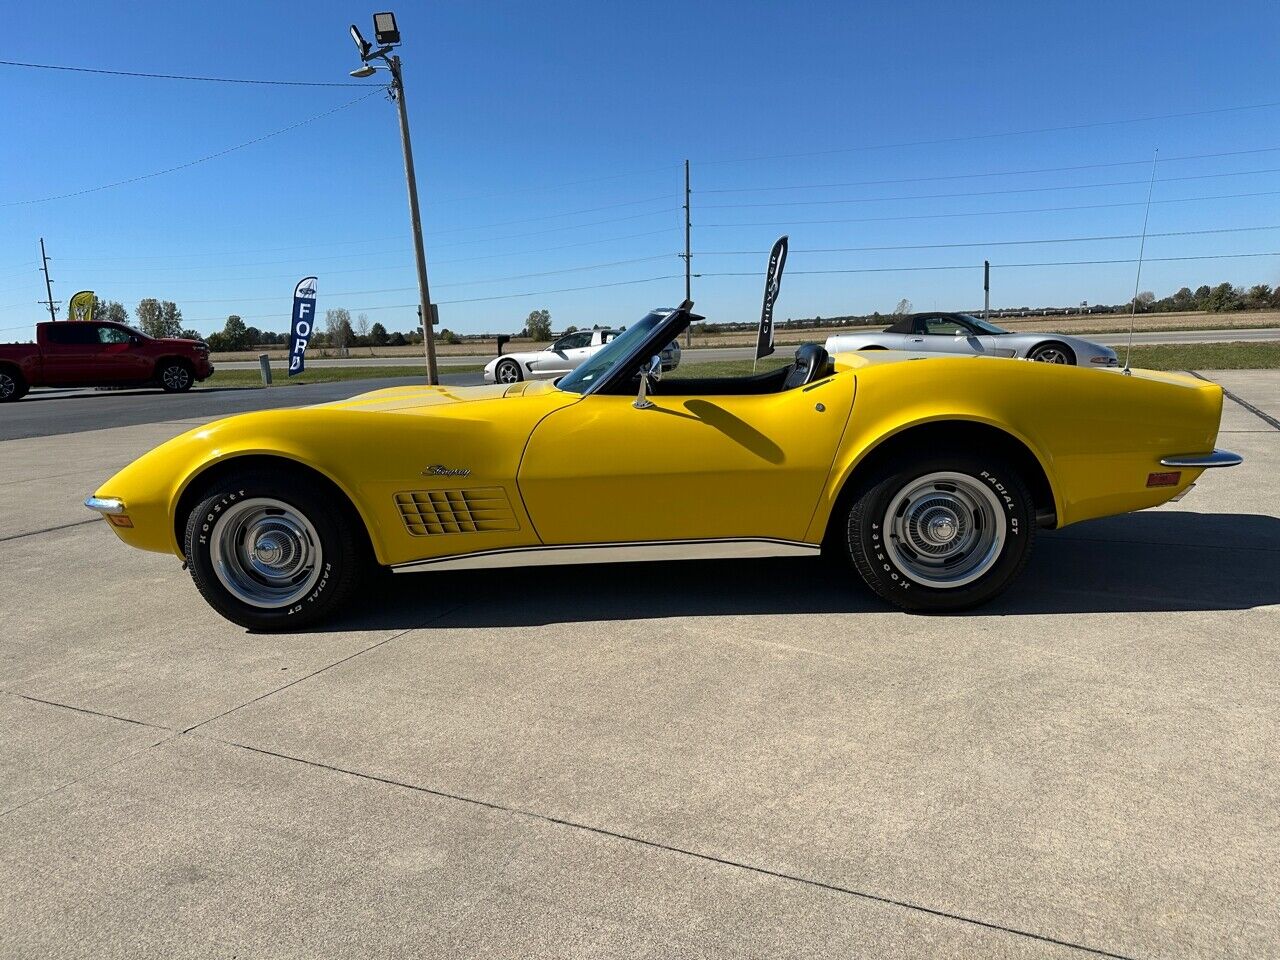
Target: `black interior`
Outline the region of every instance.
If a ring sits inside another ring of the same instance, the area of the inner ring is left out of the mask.
[[[753,395],[776,393],[798,388],[828,376],[834,371],[834,365],[827,352],[821,345],[811,343],[802,345],[796,350],[793,362],[787,366],[761,374],[733,377],[685,378],[674,376],[650,385],[648,393],[654,395],[702,396]]]

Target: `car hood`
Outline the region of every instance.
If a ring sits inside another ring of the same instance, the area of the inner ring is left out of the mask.
[[[531,397],[560,392],[548,381],[523,381],[515,384],[497,384],[463,387],[415,385],[381,389],[358,395],[345,400],[316,405],[307,409],[337,409],[361,412],[402,413],[429,413],[443,407],[527,396]]]

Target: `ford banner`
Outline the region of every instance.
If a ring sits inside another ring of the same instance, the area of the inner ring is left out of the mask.
[[[316,277],[308,277],[303,279],[296,285],[294,295],[291,326],[288,375],[292,376],[304,372],[305,352],[315,324],[316,286]]]

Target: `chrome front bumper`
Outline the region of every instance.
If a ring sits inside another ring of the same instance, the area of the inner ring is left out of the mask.
[[[116,498],[99,498],[91,495],[84,501],[84,505],[89,509],[103,515],[120,515],[125,513],[124,502]]]
[[[1243,457],[1235,453],[1223,450],[1215,450],[1209,454],[1169,455],[1161,458],[1160,465],[1175,468],[1189,468],[1202,469],[1228,467],[1242,464]]]

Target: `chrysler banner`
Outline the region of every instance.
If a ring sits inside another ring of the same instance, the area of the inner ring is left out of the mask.
[[[304,372],[305,351],[315,324],[316,286],[316,277],[303,278],[296,286],[294,294],[291,327],[288,376],[292,376]]]
[[[761,317],[759,323],[755,356],[756,360],[774,353],[774,333],[773,310],[780,288],[781,280],[787,257],[788,237],[784,235],[776,241],[770,253],[765,283]]]

